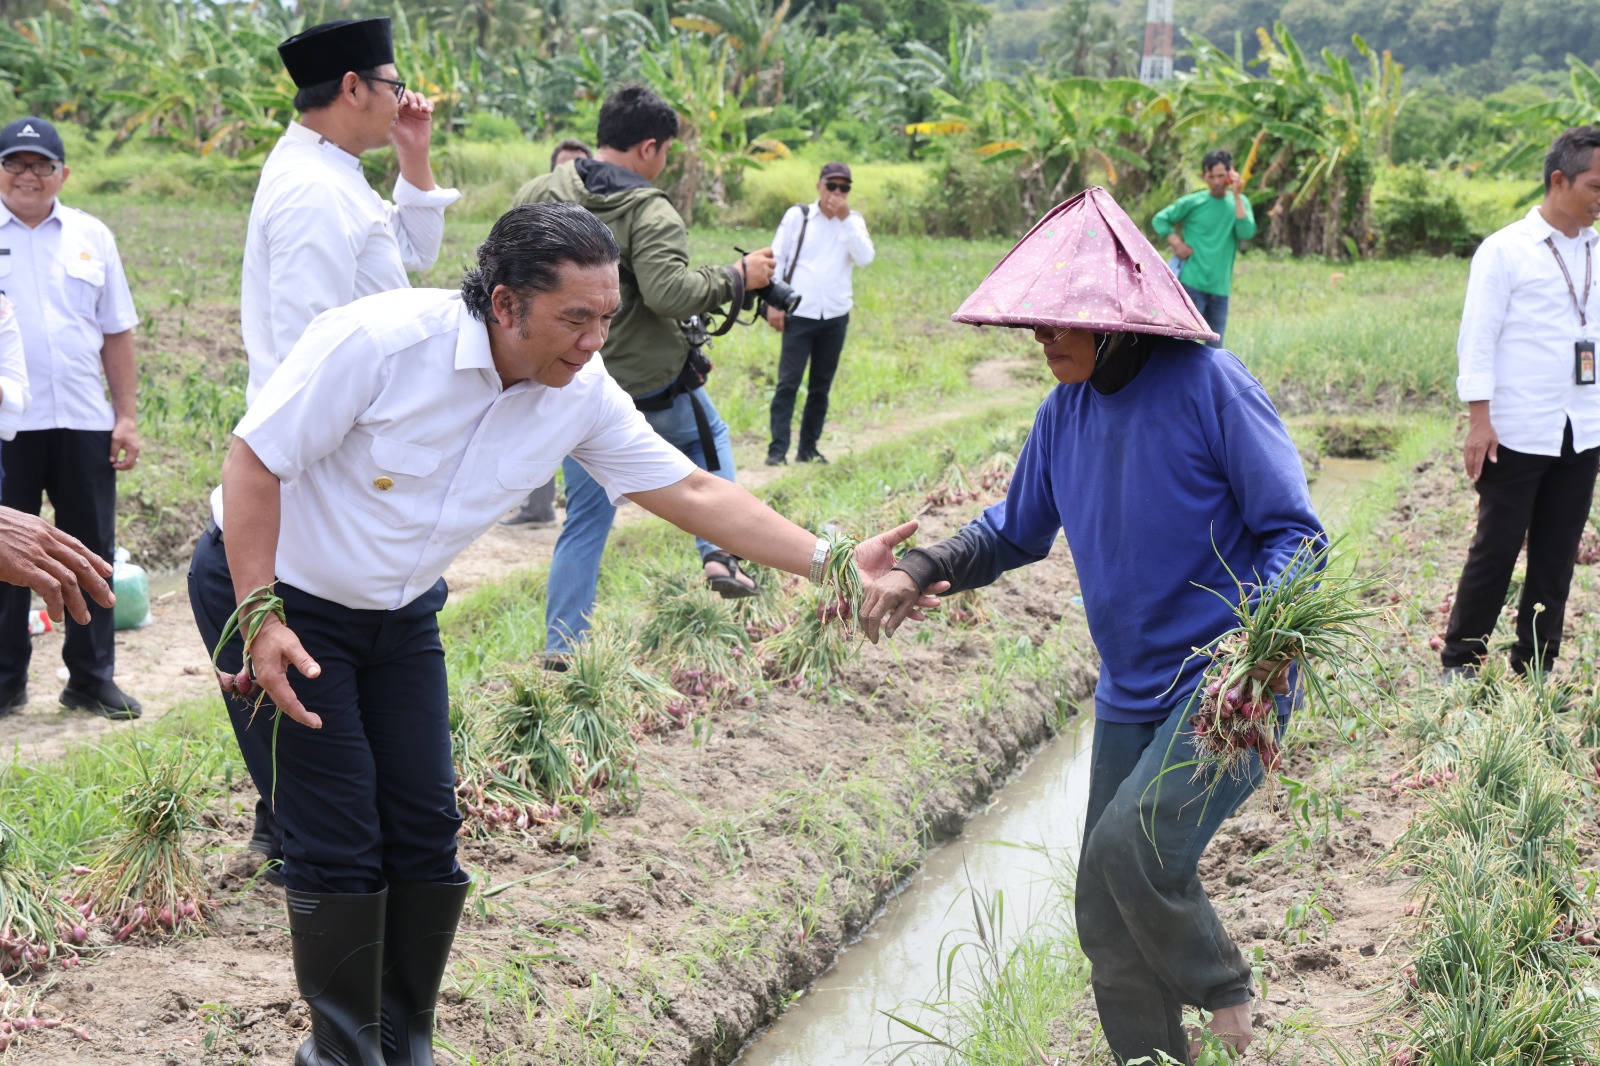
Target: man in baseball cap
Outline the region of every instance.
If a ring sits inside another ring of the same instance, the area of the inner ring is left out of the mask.
[[[14,305],[31,397],[0,457],[0,505],[36,516],[48,494],[57,528],[108,564],[114,549],[117,473],[135,468],[140,448],[136,422],[136,372],[133,328],[138,320],[113,234],[102,222],[58,199],[69,174],[62,139],[50,122],[32,115],[0,128],[0,290]],[[114,719],[137,718],[141,706],[115,684],[114,612],[91,603],[87,621],[68,620],[61,654],[69,676],[59,703]],[[27,619],[32,596],[28,588],[0,586],[0,715],[26,706],[32,643]]]
[[[839,365],[853,305],[852,271],[871,264],[876,253],[861,212],[850,208],[848,199],[853,185],[849,165],[835,161],[822,166],[817,184],[817,198],[812,204],[796,204],[784,214],[773,242],[781,279],[803,297],[792,311],[766,306],[766,321],[783,335],[777,381],[770,408],[770,439],[766,465],[786,465],[797,393],[804,379],[807,395],[800,421],[797,462],[827,463],[818,446],[826,420],[831,386]]]
[[[65,150],[62,140],[52,124],[38,117],[27,117],[13,121],[0,130],[0,159],[22,152],[34,153],[58,164],[65,164]]]

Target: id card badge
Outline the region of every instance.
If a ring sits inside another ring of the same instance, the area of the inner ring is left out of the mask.
[[[1596,366],[1596,341],[1588,339],[1575,341],[1575,383],[1579,385],[1593,385],[1597,383]]]

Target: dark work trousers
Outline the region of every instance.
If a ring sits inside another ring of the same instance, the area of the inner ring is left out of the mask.
[[[1103,1033],[1118,1062],[1164,1052],[1180,1062],[1188,1062],[1188,1038],[1180,1021],[1183,1004],[1214,1010],[1249,1001],[1251,970],[1218,918],[1197,876],[1198,860],[1223,821],[1256,789],[1264,773],[1255,752],[1239,774],[1193,780],[1193,736],[1186,723],[1192,712],[1186,699],[1165,720],[1140,725],[1096,721],[1091,758],[1091,775],[1075,900],[1078,937],[1091,966],[1091,977]],[[1289,699],[1279,699],[1280,722],[1287,718]]]
[[[455,801],[445,662],[436,617],[448,594],[443,579],[418,599],[395,611],[351,609],[279,582],[289,626],[323,672],[314,680],[291,671],[290,683],[305,706],[322,718],[322,729],[312,729],[282,716],[274,729],[275,710],[269,699],[252,712],[253,697],[224,696],[238,743],[254,781],[272,804],[282,836],[286,887],[316,893],[374,893],[391,881],[456,883],[462,880],[456,857],[456,834],[461,823]],[[236,603],[221,534],[212,529],[201,537],[188,573],[191,604],[202,639],[213,649]],[[238,670],[243,642],[234,636],[220,660],[223,669]]]
[[[111,431],[53,429],[21,432],[0,451],[4,472],[0,485],[0,504],[38,516],[46,494],[54,508],[56,527],[82,541],[90,550],[111,562],[115,536],[116,472],[110,463]],[[89,602],[90,621],[86,626],[66,618],[63,657],[72,686],[90,688],[113,677],[115,652],[114,611]],[[28,618],[32,594],[28,588],[0,584],[0,698],[16,693],[26,685],[31,652]]]
[[[1567,424],[1559,457],[1521,453],[1500,445],[1496,463],[1485,462],[1476,487],[1479,498],[1476,531],[1461,575],[1445,636],[1442,664],[1447,667],[1475,664],[1485,656],[1488,643],[1504,605],[1509,584],[1525,538],[1527,545],[1526,575],[1519,604],[1511,664],[1521,674],[1533,663],[1547,670],[1559,655],[1564,612],[1582,533],[1590,512],[1600,448],[1574,452],[1571,423]]]
[[[802,460],[815,456],[826,419],[831,385],[839,363],[849,321],[849,313],[836,318],[819,320],[787,315],[782,338],[778,380],[771,404],[769,458],[785,459],[790,443],[794,406],[802,378],[806,378],[807,396],[802,413],[797,454]]]

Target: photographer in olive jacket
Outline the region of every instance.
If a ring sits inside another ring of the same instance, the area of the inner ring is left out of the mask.
[[[770,248],[745,255],[730,266],[689,267],[686,225],[663,191],[652,185],[665,168],[670,144],[679,131],[678,115],[662,98],[640,85],[625,85],[610,93],[599,114],[596,158],[574,160],[523,186],[512,205],[559,200],[584,206],[609,227],[621,249],[621,305],[603,352],[606,370],[631,397],[652,427],[699,466],[732,482],[735,474],[728,431],[703,387],[709,365],[698,352],[704,333],[685,332],[686,319],[743,302],[745,293],[768,286],[776,265]],[[556,668],[587,629],[597,586],[600,561],[616,511],[603,490],[579,464],[569,458],[562,465],[568,516],[553,553],[546,596],[547,664]],[[739,569],[739,558],[698,537],[696,543],[709,587],[729,598],[758,594],[755,581]]]

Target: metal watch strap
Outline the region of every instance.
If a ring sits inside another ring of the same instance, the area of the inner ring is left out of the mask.
[[[815,546],[808,575],[810,581],[816,585],[822,585],[829,553],[829,541],[825,538],[819,537]]]

